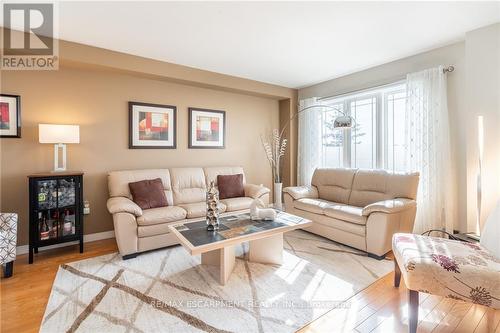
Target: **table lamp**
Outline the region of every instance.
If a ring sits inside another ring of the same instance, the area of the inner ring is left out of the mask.
[[[79,125],[68,125],[46,124],[39,124],[39,143],[50,143],[54,144],[54,172],[66,171],[66,144],[71,143],[79,143]],[[62,151],[62,165],[59,165],[59,152],[60,148]]]

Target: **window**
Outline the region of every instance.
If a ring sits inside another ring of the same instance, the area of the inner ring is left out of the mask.
[[[333,107],[354,118],[354,123],[351,130],[344,131],[333,128],[333,120],[340,114],[329,108],[322,112],[322,165],[326,167],[346,167],[370,169],[378,168],[394,171],[405,171],[404,159],[405,123],[405,114],[406,88],[404,83],[399,82],[392,85],[368,90],[361,93],[350,94],[339,97],[323,100],[322,103]]]

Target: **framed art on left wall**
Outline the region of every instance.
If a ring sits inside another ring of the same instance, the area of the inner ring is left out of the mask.
[[[14,95],[0,94],[0,137],[7,138],[21,138],[21,134],[20,95]]]
[[[176,106],[134,102],[129,102],[129,149],[139,149],[143,148],[150,149],[176,149]]]

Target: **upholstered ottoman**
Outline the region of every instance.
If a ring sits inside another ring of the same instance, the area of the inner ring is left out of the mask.
[[[479,304],[500,309],[500,260],[481,245],[442,238],[398,233],[393,236],[392,246],[395,259],[395,286],[398,287],[402,275],[409,292],[409,331],[415,333],[418,321],[418,292],[423,292],[431,294]]]
[[[0,264],[5,265],[4,272],[4,277],[11,277],[13,273],[13,263],[16,258],[17,230],[17,225],[18,215],[14,213],[0,213]]]

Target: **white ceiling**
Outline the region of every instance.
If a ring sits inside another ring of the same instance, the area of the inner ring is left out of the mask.
[[[465,32],[500,21],[500,2],[418,2],[314,2],[213,2],[66,2],[59,5],[59,26],[60,38],[67,40],[188,66],[294,88],[303,87],[458,41],[464,40]]]

